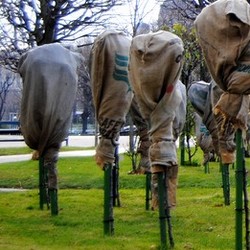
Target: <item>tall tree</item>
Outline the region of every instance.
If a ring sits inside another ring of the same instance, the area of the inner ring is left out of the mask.
[[[22,53],[23,51],[35,46],[54,42],[71,41],[81,37],[94,36],[99,33],[101,28],[105,27],[107,21],[110,17],[109,11],[115,6],[122,4],[122,0],[87,0],[83,1],[79,0],[2,0],[0,3],[0,17],[2,21],[0,25],[0,46],[1,50],[16,52],[15,57],[11,59],[12,64],[8,65],[13,69],[15,69],[18,57],[18,54]],[[6,64],[6,58],[0,57],[0,64]]]
[[[12,86],[16,79],[16,75],[11,72],[10,71],[5,69],[2,67],[0,67],[0,80],[1,78],[0,85],[0,119],[1,121],[3,117],[5,112],[5,104],[7,96],[10,90],[11,85]]]
[[[177,21],[179,23],[187,25],[187,24],[192,25],[192,23],[203,8],[213,2],[215,2],[215,0],[164,0],[161,6],[160,12],[159,25],[160,26],[168,24],[175,25],[173,24]]]

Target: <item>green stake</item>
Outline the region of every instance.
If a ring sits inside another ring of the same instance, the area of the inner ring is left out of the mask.
[[[145,205],[146,203],[145,207],[146,205],[146,210],[149,210],[150,205],[150,201],[151,197],[150,198],[151,184],[151,173],[147,172],[146,173],[146,186],[145,184],[146,188],[146,196],[145,201],[146,201]]]
[[[179,136],[180,140],[180,147],[181,151],[180,156],[180,163],[183,167],[185,164],[185,133],[181,133],[180,138]]]
[[[210,173],[209,166],[209,162],[207,162],[206,164],[205,162],[204,169],[205,174],[206,173]]]
[[[242,250],[242,236],[243,238],[242,227],[243,207],[243,201],[242,197],[243,191],[243,175],[244,177],[243,169],[244,151],[242,139],[242,132],[241,130],[237,130],[236,135],[236,149],[237,147],[236,154],[236,168],[235,172],[236,182],[236,224],[235,228],[236,232],[236,242],[235,249],[238,250]]]
[[[229,172],[229,164],[221,164],[222,179],[222,183],[224,199],[224,204],[226,205],[230,205],[230,189]]]
[[[113,235],[114,233],[114,228],[113,224],[114,220],[113,215],[113,194],[112,185],[113,187],[112,180],[112,164],[105,164],[104,169],[104,235]]]
[[[58,203],[57,190],[55,189],[50,189],[49,192],[50,201],[51,205],[51,215],[58,215]]]

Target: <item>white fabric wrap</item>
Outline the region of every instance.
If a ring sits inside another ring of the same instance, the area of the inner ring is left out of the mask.
[[[160,32],[139,35],[132,40],[130,52],[130,63],[129,68],[130,78],[143,118],[149,122],[149,135],[152,144],[149,151],[151,166],[154,165],[172,166],[177,164],[176,150],[173,133],[173,122],[175,117],[175,113],[181,102],[182,97],[180,88],[177,86],[182,68],[183,46],[182,40],[178,36],[166,31],[158,31]]]
[[[77,70],[80,66],[83,59],[81,55],[70,51],[57,43],[37,47],[22,55],[19,62],[18,69],[23,81],[23,88],[21,106],[21,114],[20,118],[21,130],[27,145],[31,148],[39,151],[41,157],[47,150],[46,160],[56,161],[59,148],[61,143],[68,134],[72,109],[75,99],[78,79]]]

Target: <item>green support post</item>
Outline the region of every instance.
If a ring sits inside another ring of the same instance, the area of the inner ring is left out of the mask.
[[[180,163],[183,167],[185,164],[185,133],[181,133],[180,138],[179,136],[180,140],[180,143],[179,143],[181,151],[180,154]]]
[[[229,171],[229,164],[222,164],[221,162],[220,167],[221,165],[222,179],[222,184],[224,199],[224,203],[226,206],[230,205],[230,188]]]
[[[210,173],[209,164],[209,162],[207,162],[206,164],[205,162],[204,169],[205,174]]]
[[[145,200],[146,202],[145,204],[146,210],[149,210],[151,197],[151,174],[150,172],[146,172],[146,186],[145,184],[146,188],[146,196]]]
[[[236,135],[236,168],[235,172],[236,182],[236,214],[235,219],[236,217],[235,236],[236,237],[235,248],[237,250],[242,250],[242,246],[243,232],[242,234],[243,228],[242,230],[243,225],[242,221],[243,215],[243,183],[244,171],[243,167],[244,155],[244,149],[242,139],[242,132],[241,130],[237,130]]]
[[[51,208],[51,215],[58,215],[58,203],[57,190],[55,189],[48,189],[48,175],[47,170],[48,169],[44,168],[44,159],[43,157],[39,157],[39,195],[40,205],[40,209],[43,210],[44,206],[44,204],[47,204],[47,209]]]
[[[113,235],[114,233],[114,228],[113,207],[113,195],[112,172],[112,164],[105,164],[104,169],[104,235]]]
[[[119,191],[119,159],[118,148],[118,144],[115,149],[115,155],[114,153],[115,158],[113,167],[112,172],[112,181],[113,199],[113,206],[117,206],[120,207],[121,205]]]
[[[59,212],[58,207],[58,203],[57,190],[55,189],[51,189],[50,188],[49,193],[51,208],[51,215],[58,215]]]
[[[163,172],[159,172],[158,174],[157,172],[158,178],[158,190],[159,208],[159,217],[160,229],[161,245],[160,249],[162,250],[166,250],[167,248],[167,243],[166,224],[166,220],[165,203],[165,199],[166,187],[165,183],[164,174]]]

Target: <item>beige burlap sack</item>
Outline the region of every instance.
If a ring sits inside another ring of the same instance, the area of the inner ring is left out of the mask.
[[[188,97],[193,107],[197,113],[201,118],[202,122],[208,130],[212,138],[213,142],[214,148],[217,154],[219,154],[218,137],[218,130],[216,121],[212,109],[213,111],[213,100],[217,102],[221,94],[220,88],[213,84],[214,83],[209,83],[202,81],[198,81],[192,83],[188,90]],[[198,129],[200,130],[200,123]],[[200,131],[198,133],[200,138]],[[209,144],[208,146],[207,144],[208,148],[210,148]]]
[[[22,134],[27,145],[31,148],[38,151],[40,156],[44,157],[45,166],[50,166],[49,169],[54,168],[48,173],[54,176],[52,183],[53,188],[57,188],[55,164],[58,158],[58,152],[62,142],[68,134],[68,131],[71,120],[71,116],[77,88],[78,76],[78,69],[81,65],[83,58],[80,54],[72,52],[57,43],[37,47],[33,49],[21,56],[18,67],[18,71],[22,77],[23,85],[20,120]]]
[[[249,104],[248,94],[250,93],[250,87],[249,83],[250,77],[250,23],[250,5],[244,0],[219,0],[203,9],[196,19],[195,24],[198,39],[203,51],[206,62],[210,72],[214,80],[224,92],[220,97],[214,108],[215,117],[218,124],[220,147],[221,155],[223,155],[222,160],[225,163],[232,163],[234,160],[234,155],[235,147],[232,142],[235,130],[240,127],[243,131],[247,129],[247,116]]]
[[[130,51],[130,56],[129,73],[134,92],[142,115],[149,125],[149,135],[151,143],[149,150],[149,155],[151,167],[151,171],[153,175],[152,182],[152,209],[156,209],[158,205],[157,176],[155,173],[163,171],[167,173],[166,185],[168,186],[168,200],[169,206],[174,207],[176,204],[176,194],[178,169],[175,142],[184,124],[186,109],[186,91],[185,87],[179,80],[182,67],[183,45],[181,39],[172,33],[164,31],[142,35],[133,38]]]
[[[127,115],[132,99],[133,95],[128,77],[127,67],[128,63],[129,49],[131,42],[123,33],[114,31],[105,31],[96,38],[93,45],[91,53],[91,82],[93,98],[97,119],[99,126],[101,138],[96,150],[96,163],[102,167],[106,163],[112,163],[114,159],[114,153],[120,130],[125,121],[126,113]]]
[[[166,166],[173,165],[177,165],[176,152],[173,133],[173,122],[175,115],[176,108],[180,105],[181,99],[180,89],[176,87],[182,69],[183,43],[179,37],[169,32],[163,31],[142,35],[133,38],[130,51],[130,58],[129,73],[132,85],[143,117],[149,124],[150,128],[149,133],[151,142],[150,155],[151,166],[158,164]]]
[[[148,126],[147,122],[142,116],[135,96],[134,95],[130,108],[129,113],[132,119],[134,125],[136,126],[137,130],[137,134],[139,137],[139,141],[138,145],[137,152],[139,155],[139,162],[135,170],[134,170],[129,173],[141,174],[145,174],[146,172],[150,172],[149,150],[149,148],[151,144],[149,138],[148,130]]]

